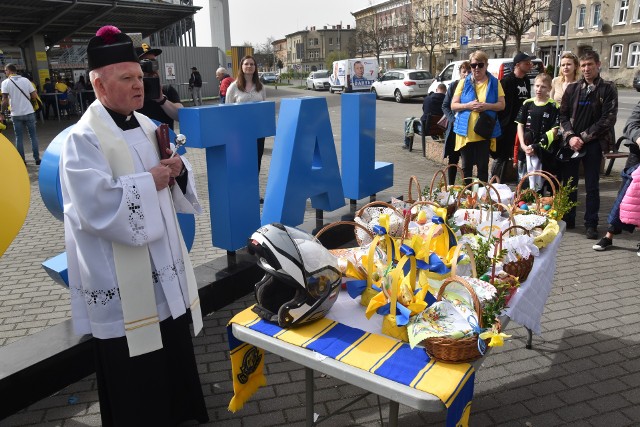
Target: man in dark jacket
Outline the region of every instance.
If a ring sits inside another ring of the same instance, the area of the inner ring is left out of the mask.
[[[174,121],[178,121],[178,110],[184,106],[180,101],[180,96],[174,87],[170,85],[160,86],[160,80],[157,71],[157,57],[162,53],[162,49],[151,48],[144,42],[141,47],[136,48],[136,53],[140,61],[148,61],[148,66],[143,65],[144,75],[147,80],[158,87],[157,90],[160,96],[154,99],[149,97],[146,92],[143,107],[138,112],[162,123],[166,123],[172,129],[174,129]],[[156,68],[154,72],[150,68]]]
[[[189,81],[189,88],[192,94],[192,99],[195,106],[202,105],[202,98],[201,93],[202,83],[202,79],[200,74],[196,67],[191,67],[192,72]]]
[[[422,133],[422,128],[421,123],[426,121],[427,132],[429,127],[429,121],[431,116],[443,116],[442,106],[445,96],[447,87],[442,83],[438,85],[436,92],[424,97],[422,110],[424,111],[419,122],[416,118],[410,118],[405,120],[405,140],[402,149],[408,149],[410,140],[412,137],[407,136],[407,126],[413,126],[414,132]]]
[[[527,74],[531,71],[533,65],[531,60],[536,58],[521,52],[513,58],[513,72],[507,75],[500,81],[504,91],[505,97],[505,109],[498,113],[502,135],[496,139],[496,150],[492,167],[491,175],[499,176],[500,182],[504,182],[505,168],[510,158],[513,154],[513,149],[517,130],[516,117],[525,100],[531,98],[531,90],[529,78]]]
[[[442,106],[445,96],[447,90],[446,85],[440,83],[437,87],[436,91],[430,95],[424,98],[423,105],[423,114],[420,121],[424,121],[433,116],[443,116]]]
[[[577,82],[568,86],[563,96],[560,109],[560,124],[565,148],[559,173],[565,186],[570,178],[574,187],[578,185],[580,160],[583,164],[586,195],[586,208],[584,218],[587,239],[598,239],[597,229],[599,218],[598,213],[600,205],[599,182],[599,174],[603,153],[610,151],[615,141],[614,126],[616,122],[618,106],[618,96],[615,83],[602,80],[599,74],[600,62],[598,53],[588,50],[580,58],[580,66],[583,77]],[[576,207],[564,216],[568,228],[574,228],[576,220]],[[577,202],[577,190],[570,194],[570,200]]]

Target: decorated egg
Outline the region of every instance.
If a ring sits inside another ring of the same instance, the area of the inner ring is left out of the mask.
[[[418,212],[418,213],[416,221],[419,225],[423,225],[426,224],[427,220],[427,215],[425,211],[423,210],[422,210]]]
[[[528,211],[529,209],[528,205],[526,203],[524,204],[523,204],[519,207],[523,210]]]
[[[543,207],[545,211],[549,211],[551,209],[551,205],[547,204],[546,203]]]

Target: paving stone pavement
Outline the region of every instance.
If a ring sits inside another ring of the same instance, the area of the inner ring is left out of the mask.
[[[553,290],[548,300],[542,322],[542,336],[534,336],[533,350],[525,350],[526,330],[512,321],[506,330],[513,337],[487,357],[477,374],[471,420],[471,426],[607,426],[640,425],[640,258],[635,254],[640,235],[624,234],[616,238],[616,247],[603,253],[592,251],[594,241],[585,239],[582,227],[566,232],[560,248]],[[70,314],[67,291],[51,281],[39,265],[43,260],[64,251],[62,223],[51,216],[42,203],[38,188],[36,168],[28,154],[31,183],[31,206],[24,228],[0,261],[0,345],[6,345],[69,318]],[[272,354],[266,356],[267,386],[263,388],[235,415],[226,410],[232,391],[225,325],[233,315],[253,303],[250,295],[206,317],[204,331],[193,340],[212,426],[259,426],[304,425],[304,371],[300,366]],[[0,422],[0,426],[99,426],[100,422],[95,377],[90,375],[53,395]],[[439,165],[423,158],[420,152],[409,153],[400,149],[402,112],[381,114],[379,109],[376,139],[377,160],[394,162],[394,187],[377,196],[381,201],[395,195],[405,194],[409,175],[417,175],[425,186]],[[188,155],[197,170],[198,188],[206,214],[197,218],[197,232],[192,257],[196,267],[224,255],[225,251],[211,247],[204,153],[200,150],[189,150]],[[360,393],[360,389],[316,372],[315,412],[323,417]],[[333,426],[380,426],[378,399],[371,395],[326,423]],[[443,425],[444,415],[419,412],[401,405],[399,422],[404,426]],[[602,177],[601,223],[605,221],[619,184],[619,177]],[[37,127],[43,149],[68,122],[50,121]],[[329,107],[338,152],[340,136],[340,107]],[[259,185],[264,195],[273,137],[268,142]],[[380,399],[383,417],[388,415],[387,399]],[[309,207],[306,217],[311,220],[316,214]]]

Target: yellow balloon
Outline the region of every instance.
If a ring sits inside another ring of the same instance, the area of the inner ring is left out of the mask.
[[[0,134],[0,169],[6,177],[10,177],[10,180],[0,187],[0,222],[2,225],[0,228],[0,256],[2,256],[11,243],[18,234],[26,218],[29,206],[30,198],[30,185],[28,173],[25,164],[16,149],[10,141]]]

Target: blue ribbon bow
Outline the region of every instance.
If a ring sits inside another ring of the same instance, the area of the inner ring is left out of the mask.
[[[477,342],[478,350],[482,356],[486,351],[487,345],[484,340],[479,337],[479,335],[487,329],[479,327],[478,320],[473,315],[469,315],[467,319],[471,327],[474,334],[478,335],[478,343]]]

